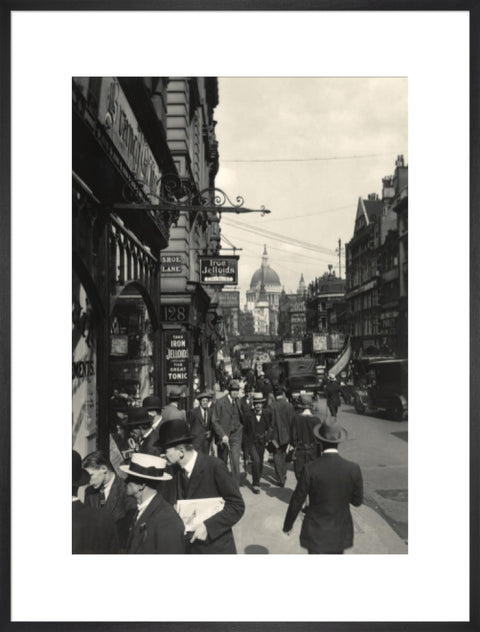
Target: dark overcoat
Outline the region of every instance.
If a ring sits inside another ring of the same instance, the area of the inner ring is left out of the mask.
[[[261,438],[265,441],[272,439],[272,413],[270,408],[263,408],[260,417],[260,421],[257,421],[256,415],[254,410],[249,411],[245,418],[244,430],[245,442],[248,447],[252,446],[257,441]]]
[[[231,402],[229,396],[225,394],[225,396],[217,400],[213,406],[212,415],[212,423],[219,442],[224,435],[228,436],[234,432],[238,432],[241,427],[240,409],[238,399],[236,399]]]
[[[119,552],[119,542],[114,520],[111,514],[103,510],[87,506],[79,500],[72,501],[72,554],[107,554]]]
[[[179,498],[194,499],[221,497],[226,501],[224,507],[220,512],[204,521],[208,534],[207,540],[203,542],[197,540],[188,547],[188,552],[196,554],[235,554],[236,550],[232,528],[241,518],[245,510],[245,505],[237,484],[232,477],[225,464],[221,459],[198,453],[196,462],[190,476],[185,496],[182,495],[180,477],[177,473],[177,490]]]
[[[283,530],[290,531],[308,495],[309,502],[303,522],[300,535],[301,546],[315,553],[326,553],[339,552],[353,545],[353,523],[349,504],[360,506],[363,501],[363,482],[360,466],[343,458],[335,452],[325,454],[305,465],[300,479],[290,501],[285,520]]]
[[[202,412],[204,410],[199,406],[198,406],[189,412],[187,419],[190,427],[193,438],[192,443],[196,451],[208,455],[210,450],[211,438],[213,434],[212,417],[212,408],[210,407],[206,408],[207,414],[207,419],[205,424]]]
[[[127,546],[127,554],[185,554],[185,547],[184,526],[183,522],[171,505],[157,493],[141,515],[132,525]]]
[[[283,397],[274,401],[271,406],[272,414],[272,420],[273,438],[278,442],[279,446],[285,446],[290,443],[292,443],[292,430],[293,420],[295,413],[293,406]]]

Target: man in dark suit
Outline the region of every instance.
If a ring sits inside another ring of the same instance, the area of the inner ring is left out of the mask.
[[[253,393],[253,410],[248,412],[245,419],[245,425],[244,429],[247,449],[252,459],[252,489],[255,494],[260,494],[260,480],[263,469],[264,455],[266,444],[271,438],[272,415],[270,408],[264,408],[265,399],[262,393]]]
[[[317,457],[317,441],[313,431],[315,426],[321,422],[320,417],[312,414],[313,405],[313,401],[311,396],[307,394],[301,394],[296,403],[296,409],[292,424],[292,442],[295,448],[294,467],[294,471],[297,482],[300,478],[305,464],[313,460]]]
[[[240,418],[243,428],[245,428],[245,423],[246,417],[249,412],[253,410],[253,402],[252,400],[253,386],[250,386],[247,381],[244,387],[244,396],[239,399]],[[245,429],[242,436],[242,443],[241,447],[243,456],[243,461],[245,474],[247,474],[248,448],[246,442]],[[253,370],[252,375],[253,377]]]
[[[155,395],[145,397],[142,403],[143,410],[145,410],[151,422],[151,427],[146,431],[144,433],[140,443],[140,452],[153,454],[159,456],[158,451],[154,446],[158,439],[158,427],[162,421],[161,411],[162,407],[161,399]]]
[[[230,456],[230,468],[234,479],[239,486],[240,480],[240,455],[242,443],[243,427],[241,421],[240,410],[238,401],[240,386],[239,381],[231,380],[229,387],[229,393],[223,397],[217,400],[213,407],[212,422],[218,441],[218,455],[226,464]]]
[[[191,410],[186,417],[189,424],[193,438],[192,443],[195,450],[204,454],[209,455],[213,433],[212,418],[212,409],[210,405],[213,395],[208,391],[198,394],[199,405]]]
[[[286,400],[283,387],[275,384],[274,391],[275,399],[271,406],[272,412],[272,444],[274,467],[278,479],[277,484],[283,488],[285,484],[287,471],[286,454],[288,446],[292,441],[292,426],[295,413],[292,405]]]
[[[159,482],[171,479],[170,475],[166,472],[166,462],[163,458],[147,454],[135,453],[129,464],[120,466],[121,470],[127,474],[126,485],[127,495],[136,500],[137,510],[131,525],[127,546],[127,554],[185,554],[184,523],[170,504],[157,492],[156,488]]]
[[[180,410],[179,405],[180,401],[184,395],[183,391],[180,387],[176,386],[171,386],[167,394],[168,404],[161,410],[162,422],[167,421],[172,418],[178,418],[179,416],[186,420],[186,414],[185,410]]]
[[[77,496],[79,487],[86,485],[89,481],[89,473],[81,467],[81,458],[78,452],[72,450],[72,554],[107,554],[119,552],[119,543],[113,517],[109,513],[93,507],[85,506]]]
[[[198,554],[235,554],[236,548],[231,527],[238,522],[244,513],[245,505],[237,485],[228,471],[224,462],[220,459],[199,453],[192,446],[192,436],[188,424],[182,419],[176,418],[162,424],[159,430],[159,444],[169,463],[177,466],[176,480],[178,499],[224,498],[224,508],[209,517],[199,524],[192,533],[187,548],[187,553]]]
[[[334,373],[329,373],[328,378],[328,382],[325,389],[326,401],[327,409],[331,416],[336,418],[338,409],[341,403],[340,398],[340,387],[337,381],[336,377]]]
[[[88,473],[90,477],[90,485],[86,488],[84,501],[86,506],[96,508],[106,512],[112,516],[116,526],[120,545],[125,548],[130,521],[135,511],[135,502],[126,496],[125,482],[114,471],[110,462],[101,451],[95,451],[86,456],[81,465]]]
[[[344,459],[338,454],[338,444],[346,438],[348,432],[336,422],[331,424],[325,422],[314,427],[314,433],[321,443],[323,449],[322,456],[306,464],[296,488],[291,498],[282,530],[289,535],[296,518],[307,496],[310,498],[300,533],[300,544],[312,554],[340,554],[353,545],[353,523],[349,504],[360,506],[363,501],[363,480],[359,465]]]

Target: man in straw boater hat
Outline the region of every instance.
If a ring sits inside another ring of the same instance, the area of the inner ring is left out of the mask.
[[[245,415],[244,427],[246,448],[251,457],[252,463],[252,491],[256,494],[260,494],[260,480],[263,470],[264,454],[267,442],[271,437],[272,417],[270,409],[264,408],[265,398],[261,392],[255,392],[252,397],[253,409]]]
[[[303,522],[300,535],[300,545],[307,549],[309,554],[342,554],[345,549],[353,546],[353,522],[349,505],[360,506],[363,501],[363,480],[359,465],[341,457],[338,452],[338,444],[347,438],[347,431],[335,421],[316,425],[313,432],[321,443],[323,450],[321,456],[305,465],[302,475],[291,498],[282,530],[289,535],[300,510],[308,495],[309,502]]]
[[[134,498],[137,504],[137,511],[131,526],[126,553],[131,554],[185,554],[184,526],[183,522],[173,508],[157,491],[158,482],[171,479],[171,475],[166,472],[166,462],[163,458],[148,454],[134,453],[129,465],[120,465],[120,469],[127,474],[126,484],[127,488],[127,495]]]
[[[187,546],[187,553],[198,554],[226,554],[237,553],[231,527],[238,522],[244,513],[245,505],[236,482],[221,459],[197,452],[192,445],[193,438],[188,423],[181,418],[176,418],[161,424],[159,431],[159,445],[169,463],[176,466],[176,480],[177,498],[182,500],[223,498],[224,503],[223,508],[199,523],[189,535],[189,542]]]
[[[187,416],[187,420],[190,426],[193,438],[192,443],[196,451],[209,455],[213,435],[212,420],[212,408],[210,405],[213,397],[213,393],[209,391],[204,391],[198,395],[199,406],[192,409]]]

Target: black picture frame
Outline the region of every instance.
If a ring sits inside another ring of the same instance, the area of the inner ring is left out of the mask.
[[[476,0],[399,0],[299,0],[294,4],[281,0],[202,0],[201,10],[218,11],[274,11],[278,10],[327,11],[401,11],[408,10],[431,11],[468,11],[470,16],[470,257],[471,264],[470,281],[470,383],[471,387],[470,416],[470,617],[468,622],[310,622],[306,623],[192,622],[135,623],[131,622],[12,622],[10,616],[10,475],[10,436],[9,421],[11,417],[10,382],[11,330],[10,300],[11,296],[10,263],[11,252],[10,183],[10,80],[10,20],[12,11],[100,10],[105,11],[126,11],[200,10],[195,0],[119,0],[115,2],[82,0],[3,0],[0,11],[0,56],[2,67],[0,79],[1,106],[0,135],[0,198],[1,204],[0,227],[0,350],[2,358],[0,364],[0,387],[2,419],[0,426],[0,488],[1,508],[0,531],[0,560],[1,566],[0,617],[2,630],[94,630],[122,632],[150,630],[170,632],[276,632],[353,631],[362,632],[429,631],[448,632],[480,630],[479,533],[480,431],[479,427],[480,391],[479,339],[480,305],[480,261],[478,239],[480,232],[480,214],[478,209],[480,164],[479,111],[480,8]]]

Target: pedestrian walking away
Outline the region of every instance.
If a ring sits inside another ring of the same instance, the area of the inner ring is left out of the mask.
[[[221,498],[224,503],[223,508],[201,521],[189,535],[186,552],[193,554],[231,554],[236,552],[232,528],[241,518],[245,510],[245,505],[236,482],[221,459],[199,453],[194,449],[192,443],[193,437],[187,423],[182,419],[173,419],[161,425],[159,433],[159,446],[164,453],[168,462],[177,467],[175,473],[177,496],[178,500],[212,499]]]
[[[162,421],[162,417],[161,413],[162,405],[160,397],[152,395],[143,399],[142,406],[143,408],[151,419],[151,427],[144,433],[140,443],[140,452],[153,454],[159,456],[157,449],[154,446],[158,439],[158,427]]]
[[[168,403],[161,411],[162,420],[163,422],[167,421],[171,418],[176,418],[180,415],[184,419],[186,420],[186,412],[180,409],[179,404],[180,400],[184,397],[184,392],[179,386],[173,386],[168,390],[167,395]]]
[[[340,398],[340,387],[336,379],[335,374],[329,372],[328,381],[325,389],[327,410],[327,418],[329,413],[331,417],[337,417],[337,412],[339,408],[341,403]]]
[[[243,429],[238,398],[239,398],[240,385],[238,381],[232,380],[229,386],[229,393],[216,401],[213,407],[212,418],[212,424],[216,434],[217,440],[217,445],[218,455],[226,464],[230,459],[230,467],[232,475],[238,486],[240,483],[240,455],[242,443]]]
[[[132,456],[131,462],[127,465],[121,465],[120,469],[127,475],[126,483],[127,495],[135,499],[137,506],[137,510],[131,525],[127,546],[127,554],[185,554],[184,523],[170,504],[158,493],[156,488],[159,482],[171,479],[171,475],[166,472],[166,462],[163,458],[148,454],[138,453]]]
[[[317,449],[318,443],[313,431],[314,427],[321,422],[321,418],[312,414],[313,401],[311,396],[306,394],[301,394],[296,403],[296,412],[293,419],[292,426],[292,441],[295,449],[294,456],[294,471],[297,481],[300,479],[303,469],[307,463],[313,460],[317,457]]]
[[[271,406],[272,414],[272,442],[270,448],[273,454],[273,458],[274,466],[277,478],[277,484],[282,487],[285,485],[287,473],[286,455],[288,447],[292,442],[292,429],[295,412],[293,407],[286,399],[283,387],[275,384],[274,391],[275,399]]]
[[[363,501],[363,480],[359,465],[342,458],[338,451],[338,444],[346,439],[348,432],[335,421],[318,424],[314,429],[315,435],[322,444],[322,455],[305,465],[301,477],[291,498],[282,530],[289,535],[298,514],[308,496],[309,501],[300,534],[300,544],[311,554],[342,554],[344,550],[353,546],[353,521],[349,505],[360,506]]]
[[[263,470],[264,454],[267,442],[271,440],[272,424],[272,414],[270,408],[264,408],[265,399],[262,393],[253,393],[253,411],[248,412],[245,419],[245,428],[246,446],[252,460],[252,488],[254,493],[260,494],[260,480]]]

